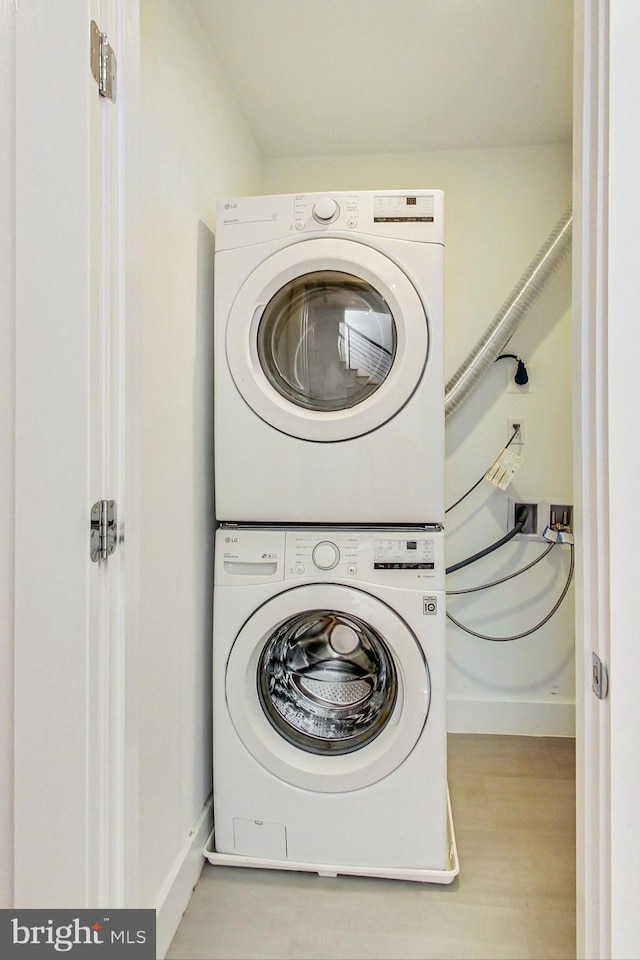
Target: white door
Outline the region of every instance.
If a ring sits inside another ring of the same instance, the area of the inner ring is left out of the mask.
[[[233,645],[227,665],[226,686],[227,703],[232,721],[245,746],[260,764],[276,776],[299,787],[324,792],[341,792],[362,788],[387,776],[406,759],[420,737],[429,711],[430,685],[428,666],[418,640],[403,619],[381,600],[362,590],[336,584],[312,584],[285,590],[258,608],[246,622]]]
[[[360,242],[325,238],[301,241],[278,251],[262,262],[243,283],[226,317],[220,309],[216,322],[226,322],[226,351],[231,374],[240,393],[258,416],[282,432],[301,439],[329,442],[355,438],[376,429],[397,414],[412,396],[424,372],[429,352],[429,323],[426,306],[405,273],[390,258]],[[221,264],[233,254],[223,252],[216,263]]]
[[[115,499],[120,512],[115,535],[122,540],[126,513],[125,486],[125,232],[130,229],[124,206],[123,104],[136,92],[129,87],[126,49],[135,49],[135,3],[125,12],[121,0],[72,0],[63,4],[20,3],[16,8],[16,477],[15,642],[15,906],[19,907],[86,907],[130,903],[135,873],[135,844],[128,845],[133,777],[127,776],[126,757],[131,745],[125,679],[129,658],[124,643],[124,573],[135,539],[119,545],[109,561],[90,559],[90,511],[94,501]],[[100,95],[91,70],[92,20],[108,35],[120,63],[115,102]]]

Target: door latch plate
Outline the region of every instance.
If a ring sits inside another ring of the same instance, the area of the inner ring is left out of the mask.
[[[592,690],[599,699],[605,699],[608,692],[608,675],[607,670],[597,654],[593,651],[593,673]]]

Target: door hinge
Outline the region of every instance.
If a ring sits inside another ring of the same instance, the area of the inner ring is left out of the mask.
[[[100,96],[107,98],[115,102],[116,98],[116,86],[117,64],[116,57],[106,34],[102,33],[95,22],[91,20],[90,39],[90,48],[91,54],[90,58],[92,74],[97,84]]]
[[[594,693],[600,699],[606,699],[608,692],[608,674],[606,666],[602,662],[597,654],[593,651],[592,658],[593,669],[592,688]]]
[[[90,542],[90,557],[93,562],[105,560],[115,551],[117,543],[117,506],[115,500],[99,500],[91,507]]]

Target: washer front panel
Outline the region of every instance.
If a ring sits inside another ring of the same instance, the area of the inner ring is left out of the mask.
[[[246,402],[260,418],[281,432],[300,439],[330,442],[354,438],[375,430],[401,410],[413,394],[425,370],[429,349],[429,328],[426,307],[406,274],[389,257],[358,241],[322,238],[308,240],[283,248],[258,265],[241,286],[227,318],[226,343],[227,360],[234,383]]]
[[[395,770],[413,750],[425,725],[430,699],[429,672],[419,642],[406,623],[384,602],[362,590],[331,583],[293,587],[268,600],[245,622],[232,647],[226,669],[226,695],[231,720],[245,747],[262,766],[286,783],[321,792],[345,792],[373,784]],[[362,718],[357,718],[357,704],[364,707]],[[267,677],[259,675],[263,667],[272,672]]]

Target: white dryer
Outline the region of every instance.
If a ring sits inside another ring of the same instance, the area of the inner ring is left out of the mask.
[[[216,516],[220,521],[324,523],[442,523],[444,516],[443,247],[443,194],[436,190],[419,190],[256,197],[221,201],[218,206],[215,265],[215,464]]]
[[[206,853],[211,862],[312,871],[324,874],[352,873],[449,883],[457,873],[447,796],[445,690],[444,543],[441,529],[320,529],[229,526],[217,530],[214,599],[213,684],[214,833]]]

